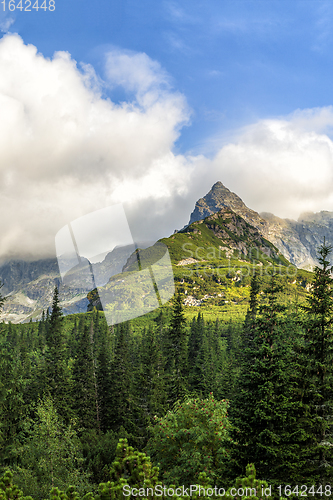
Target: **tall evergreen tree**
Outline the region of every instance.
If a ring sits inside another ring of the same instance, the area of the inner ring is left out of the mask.
[[[188,346],[188,357],[189,379],[189,384],[191,391],[193,391],[201,397],[204,393],[205,356],[204,349],[204,323],[202,314],[199,311],[197,318],[193,318],[191,325]]]
[[[43,351],[45,347],[46,337],[46,328],[45,323],[46,321],[45,314],[44,310],[43,310],[41,319],[38,324],[38,345],[39,349]]]
[[[132,432],[134,428],[132,411],[133,405],[133,399],[131,387],[131,367],[129,359],[128,343],[129,327],[128,323],[123,323],[117,326],[117,333],[114,357],[111,364],[111,388],[109,414],[109,428],[117,433],[122,426],[128,432]]]
[[[19,447],[20,435],[22,431],[27,413],[27,409],[24,400],[24,386],[25,384],[21,361],[17,356],[16,335],[13,331],[12,325],[9,324],[7,332],[4,324],[0,328],[0,467],[15,464],[18,458],[17,448]],[[0,311],[6,299],[0,293]],[[0,289],[4,286],[0,283]]]
[[[140,396],[140,404],[144,415],[145,425],[150,425],[154,416],[163,416],[167,409],[167,405],[166,401],[167,397],[166,390],[164,368],[165,361],[163,358],[161,350],[157,340],[156,333],[151,324],[143,335],[141,347],[140,364],[140,371],[137,382],[137,391]]]
[[[57,286],[54,291],[52,306],[52,312],[49,320],[49,324],[46,333],[46,344],[47,348],[45,354],[45,361],[46,379],[47,387],[44,389],[49,393],[53,400],[57,410],[62,418],[67,422],[70,420],[70,387],[66,361],[66,345],[62,327],[63,319],[62,311],[59,302],[59,294]]]
[[[25,385],[24,374],[22,369],[21,360],[17,358],[15,354],[6,343],[6,338],[4,328],[0,333],[0,467],[6,465],[13,465],[19,459],[17,451],[20,443],[20,434],[23,429],[27,412],[27,407],[24,400],[24,389]]]
[[[106,327],[100,334],[100,339],[98,356],[97,361],[97,377],[98,399],[101,431],[105,432],[111,428],[110,413],[112,406],[112,390],[111,367],[111,352],[107,337],[108,331]]]
[[[333,345],[333,280],[331,275],[332,269],[329,259],[333,247],[326,245],[325,241],[318,250],[318,257],[319,265],[314,268],[314,278],[310,293],[307,299],[307,305],[303,307],[307,315],[306,322],[304,358],[304,390],[303,403],[308,410],[308,469],[308,474],[313,476],[318,482],[323,483],[332,477],[333,471]]]
[[[183,310],[182,297],[178,292],[174,300],[173,313],[168,333],[168,342],[167,365],[170,375],[169,398],[171,403],[183,398],[186,394],[188,389],[187,374],[187,341],[186,322]]]
[[[248,308],[245,320],[245,333],[249,338],[249,342],[253,337],[253,333],[252,331],[258,311],[258,295],[260,291],[260,285],[258,277],[255,271],[251,279],[250,299],[249,304],[249,308]]]
[[[279,304],[279,294],[281,287],[276,284],[276,276],[272,274],[270,285],[265,291],[264,302],[260,307],[258,317],[254,320],[253,339],[249,338],[244,347],[245,353],[237,393],[231,406],[231,414],[234,418],[239,433],[236,434],[239,446],[235,456],[242,468],[252,461],[267,479],[285,481],[300,481],[300,469],[304,464],[301,449],[305,439],[303,429],[297,426],[302,416],[302,402],[295,399],[298,381],[297,374],[297,358],[294,348],[293,331],[283,315],[284,307]]]
[[[79,424],[81,428],[90,429],[96,429],[97,425],[97,416],[95,396],[94,373],[93,359],[92,357],[90,336],[88,326],[86,325],[83,330],[82,336],[79,338],[77,355],[74,362],[73,371],[73,393],[72,397],[73,401],[73,405],[76,414],[79,420]]]

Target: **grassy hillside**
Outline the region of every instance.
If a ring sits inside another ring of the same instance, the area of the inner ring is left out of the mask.
[[[259,231],[227,207],[219,212],[193,224],[167,238],[159,240],[168,248],[173,270],[176,291],[183,293],[186,317],[191,319],[201,311],[207,320],[226,322],[243,322],[248,306],[251,277],[256,273],[260,278],[262,290],[268,287],[272,273],[277,274],[277,280],[283,287],[282,301],[292,312],[305,300],[312,278],[312,272],[299,270],[288,262],[274,245],[261,236]],[[100,291],[106,296],[120,297],[123,305],[130,310],[136,309],[140,311],[140,297],[148,294],[137,275],[138,265],[137,259],[134,254],[127,263],[126,272],[116,276]],[[153,247],[140,251],[141,269],[147,268],[159,259],[161,250]],[[96,289],[89,297],[92,309],[101,307]],[[167,313],[172,304],[172,299],[161,308]],[[131,276],[131,287],[123,285],[123,280]],[[134,323],[143,324],[147,320],[138,318]],[[154,311],[143,316],[149,318],[158,313]]]

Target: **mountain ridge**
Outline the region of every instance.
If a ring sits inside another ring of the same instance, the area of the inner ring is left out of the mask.
[[[297,221],[279,218],[273,214],[266,212],[260,214],[245,205],[242,199],[218,181],[212,187],[208,193],[197,201],[191,214],[189,224],[179,231],[167,238],[160,240],[168,246],[173,265],[182,266],[184,261],[188,261],[187,248],[203,249],[207,252],[212,248],[217,249],[218,258],[226,259],[238,252],[239,262],[243,259],[249,261],[248,247],[257,249],[259,253],[273,256],[272,264],[277,261],[287,266],[290,262],[298,267],[308,269],[316,265],[316,250],[325,236],[328,244],[333,244],[333,212],[325,211],[314,213],[308,212],[301,214]],[[0,318],[7,321],[21,322],[40,317],[42,311],[51,306],[54,287],[59,286],[60,303],[65,314],[84,312],[91,306],[87,296],[96,285],[92,277],[90,264],[83,265],[84,269],[70,271],[67,282],[63,283],[60,277],[57,260],[48,258],[32,261],[16,260],[8,261],[0,265],[0,281],[4,283],[1,293],[7,296]],[[107,255],[102,263],[94,266],[94,276],[100,284],[105,281],[105,276],[113,269],[115,274],[120,273],[117,251]],[[264,265],[267,261],[265,256],[260,265]],[[204,260],[195,258],[196,263]]]
[[[267,212],[259,213],[246,206],[242,199],[237,195],[224,186],[222,182],[218,181],[212,187],[210,191],[196,202],[195,207],[190,217],[190,223],[192,223],[200,217],[205,217],[218,212],[221,207],[229,207],[242,217],[249,223],[258,229],[264,237],[275,245],[288,261],[300,268],[311,270],[317,264],[316,253],[325,236],[328,244],[333,244],[333,212],[325,211],[316,213],[308,212],[301,214],[297,221],[290,219],[283,219]]]

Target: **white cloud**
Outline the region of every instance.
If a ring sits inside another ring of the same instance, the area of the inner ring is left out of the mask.
[[[116,86],[121,86],[126,90],[134,93],[136,98],[137,103],[145,108],[150,106],[161,98],[166,99],[166,92],[170,86],[170,79],[168,75],[162,68],[158,62],[152,60],[144,53],[136,53],[132,51],[120,50],[116,48],[107,52],[106,59],[106,71],[109,84]],[[173,99],[177,95],[173,93],[168,95]]]
[[[210,181],[218,178],[239,195],[252,208],[258,211],[270,211],[282,217],[297,218],[302,211],[333,210],[333,143],[329,135],[333,122],[333,107],[297,111],[286,118],[263,120],[240,131],[237,138],[222,148],[213,159],[210,174]]]
[[[107,56],[107,71],[113,84],[118,83],[137,92],[134,101],[118,105],[100,96],[100,82],[91,66],[83,66],[83,73],[79,71],[76,64],[67,52],[57,52],[52,59],[46,59],[31,45],[26,46],[18,35],[7,35],[0,42],[0,196],[1,226],[0,255],[11,253],[41,255],[54,253],[54,235],[61,226],[74,218],[117,201],[128,201],[129,206],[144,196],[153,200],[170,196],[184,184],[188,165],[181,157],[174,157],[171,150],[180,128],[188,119],[189,114],[184,97],[167,87],[165,74],[159,65],[143,54],[113,52]],[[164,186],[161,192],[155,186]]]
[[[90,65],[82,65],[80,70],[67,52],[57,52],[52,59],[44,58],[33,45],[26,46],[18,35],[6,35],[0,42],[0,256],[10,255],[40,257],[54,254],[54,236],[61,227],[76,218],[114,203],[124,202],[135,240],[159,238],[168,235],[188,222],[196,200],[206,194],[218,179],[241,197],[248,206],[258,211],[270,211],[282,217],[297,217],[303,211],[333,210],[333,144],[330,136],[333,123],[333,107],[297,111],[290,116],[260,121],[239,131],[232,140],[220,147],[213,159],[177,155],[172,151],[182,125],[189,121],[189,113],[184,96],[172,90],[168,76],[160,66],[146,55],[114,49],[106,56],[107,84],[112,86],[121,85],[131,93],[131,100],[118,105],[101,96],[102,83]]]

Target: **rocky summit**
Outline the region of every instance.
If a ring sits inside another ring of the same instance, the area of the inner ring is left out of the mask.
[[[223,182],[217,181],[213,186],[207,195],[196,202],[195,208],[191,215],[189,224],[202,219],[218,212],[223,208],[229,208],[234,212],[242,217],[245,221],[258,229],[263,235],[266,227],[268,225],[266,220],[253,210],[247,207],[239,196],[232,192],[221,183]]]
[[[257,228],[260,233],[268,240],[275,245],[286,259],[298,267],[311,270],[317,264],[316,255],[317,249],[323,241],[324,237],[329,245],[333,244],[333,212],[323,211],[316,213],[309,212],[301,215],[297,221],[290,219],[282,219],[270,213],[258,213],[247,207],[239,196],[232,192],[220,182],[215,183],[209,192],[202,198],[197,201],[190,218],[190,224],[207,216],[216,213],[220,211],[222,207],[228,207],[243,218],[248,223]]]

